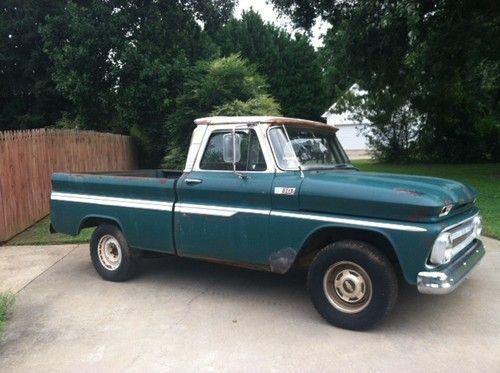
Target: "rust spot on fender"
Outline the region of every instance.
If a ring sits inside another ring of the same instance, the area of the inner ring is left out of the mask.
[[[269,257],[270,268],[272,272],[283,274],[287,272],[293,264],[297,255],[297,253],[294,249],[290,248],[286,248],[273,253]]]
[[[394,189],[397,193],[404,194],[405,194],[417,197],[423,196],[424,194],[425,193],[414,190],[405,188],[396,188]]]

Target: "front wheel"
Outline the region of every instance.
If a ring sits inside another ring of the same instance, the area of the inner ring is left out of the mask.
[[[90,253],[93,265],[100,276],[105,280],[118,282],[127,280],[137,273],[141,259],[139,251],[130,248],[123,234],[119,228],[114,225],[108,224],[102,224],[97,227],[92,236],[90,244]]]
[[[315,257],[309,269],[308,278],[308,290],[313,303],[318,312],[331,324],[343,328],[355,330],[366,330],[387,316],[395,305],[397,294],[397,279],[393,266],[384,254],[366,242],[346,240],[331,244],[322,249]]]

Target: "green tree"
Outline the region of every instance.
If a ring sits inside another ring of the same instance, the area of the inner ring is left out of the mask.
[[[262,94],[243,102],[237,99],[225,104],[220,105],[214,108],[210,115],[215,116],[240,116],[259,115],[278,116],[282,115],[280,106],[274,98],[268,95]]]
[[[299,117],[313,119],[319,119],[327,106],[331,104],[325,96],[322,73],[317,54],[306,36],[298,33],[292,36],[284,30],[263,21],[260,15],[251,9],[243,13],[241,19],[230,19],[215,37],[224,57],[236,52],[256,65],[259,73],[267,77],[270,93],[280,103],[284,116]]]
[[[234,0],[190,1],[171,1],[159,2],[136,0],[112,0],[108,1],[92,0],[68,3],[63,14],[50,17],[42,29],[45,43],[45,49],[54,65],[53,77],[58,89],[75,105],[77,122],[86,128],[130,134],[135,138],[141,151],[141,163],[145,166],[156,166],[162,158],[167,139],[163,127],[164,120],[172,111],[189,67],[199,60],[215,56],[217,51],[209,36],[209,32],[202,29],[201,24],[213,33],[228,18],[234,5]]]
[[[11,129],[21,129],[46,126],[54,123],[60,116],[62,111],[70,109],[71,105],[56,90],[55,85],[51,77],[51,62],[43,50],[43,44],[39,28],[48,14],[54,16],[62,13],[64,9],[64,2],[17,0],[4,0],[0,6],[0,130]]]
[[[332,25],[324,40],[323,61],[331,96],[340,96],[351,84],[356,83],[369,92],[369,99],[361,103],[351,102],[353,106],[369,112],[375,129],[396,134],[408,119],[409,125],[417,129],[417,138],[405,146],[405,131],[392,144],[389,158],[415,157],[421,159],[435,159],[444,161],[461,162],[495,157],[494,144],[483,145],[484,132],[497,134],[493,137],[498,139],[500,116],[500,16],[498,2],[463,0],[459,1],[441,0],[418,2],[408,0],[386,1],[320,1],[274,0],[274,4],[282,11],[290,15],[297,24],[307,28],[313,24],[315,17],[320,16]],[[387,149],[380,148],[376,149],[387,155]]]
[[[167,119],[165,124],[169,135],[169,143],[167,155],[164,160],[164,168],[180,168],[184,163],[193,127],[193,120],[197,118],[215,114],[220,115],[231,115],[235,114],[242,115],[271,115],[280,114],[280,107],[273,98],[269,96],[267,83],[264,77],[257,72],[256,67],[238,55],[230,55],[230,56],[209,61],[202,61],[192,68],[183,87],[183,92],[176,100],[176,109]]]

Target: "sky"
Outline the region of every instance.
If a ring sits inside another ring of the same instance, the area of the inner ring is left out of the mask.
[[[273,23],[278,26],[285,28],[287,31],[292,32],[295,30],[292,26],[290,19],[286,16],[280,16],[273,8],[272,4],[266,3],[266,0],[240,0],[235,10],[235,17],[240,18],[243,11],[248,10],[252,7],[254,11],[257,11],[265,21]],[[324,21],[318,20],[312,30],[312,35],[311,42],[314,47],[317,48],[322,46],[321,35],[326,32],[328,25]]]

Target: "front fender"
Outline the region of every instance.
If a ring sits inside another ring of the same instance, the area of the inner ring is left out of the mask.
[[[412,226],[420,228],[412,231],[385,228],[369,227],[361,225],[331,223],[318,220],[294,218],[287,216],[272,216],[270,223],[270,247],[276,252],[287,250],[288,254],[292,249],[298,258],[322,232],[329,232],[331,238],[329,242],[319,240],[323,246],[337,239],[349,239],[366,240],[370,238],[377,237],[387,243],[387,247],[391,249],[401,268],[405,280],[411,284],[415,284],[418,272],[424,267],[431,247],[439,231],[439,227],[435,225],[416,224]],[[370,219],[366,221],[373,225],[378,221]],[[387,221],[382,221],[381,225],[387,225]],[[333,216],[329,215],[324,218]]]

